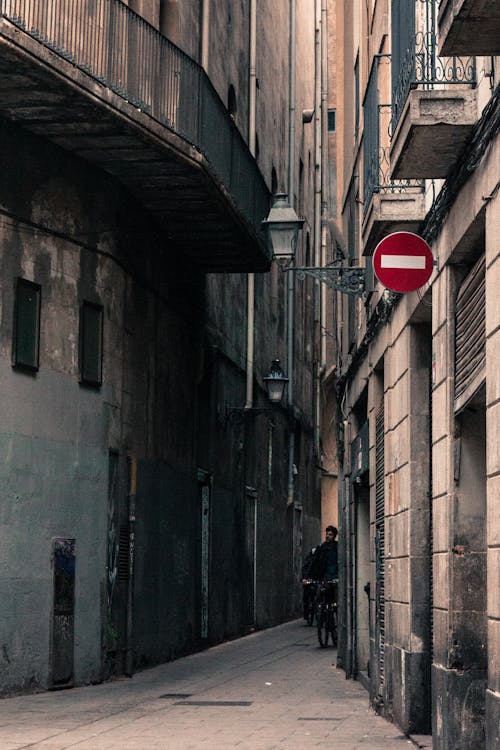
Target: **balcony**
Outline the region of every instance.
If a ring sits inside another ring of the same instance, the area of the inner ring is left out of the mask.
[[[261,174],[244,141],[206,75],[196,63],[118,0],[0,0],[0,116],[96,165],[121,181],[161,227],[173,252],[182,252],[203,271],[223,272],[262,271],[269,269],[270,255],[259,223],[267,216],[270,196]]]
[[[392,72],[391,175],[392,179],[433,178],[444,178],[455,162],[469,136],[477,117],[475,84],[476,83],[475,57],[439,57],[437,53],[435,27],[435,0],[393,0],[392,51]]]
[[[472,54],[488,56],[500,54],[500,3],[489,0],[441,0],[439,7],[438,26],[440,45],[440,55],[468,55]]]
[[[390,177],[389,140],[391,113],[390,105],[379,104],[378,58],[376,59],[369,79],[363,107],[364,134],[363,139],[363,201],[364,207],[362,229],[363,255],[371,256],[377,244],[385,236],[396,231],[418,231],[419,226],[425,215],[424,181],[420,180],[395,180]]]

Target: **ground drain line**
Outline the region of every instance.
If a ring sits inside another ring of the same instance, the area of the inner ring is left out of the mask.
[[[189,698],[193,695],[191,694],[177,693],[166,693],[159,696],[160,699],[185,699]]]
[[[179,706],[194,706],[217,707],[224,706],[222,707],[241,706],[248,706],[252,705],[252,701],[182,701],[174,704],[174,705]]]

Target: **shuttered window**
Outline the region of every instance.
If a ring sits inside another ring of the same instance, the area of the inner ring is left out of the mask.
[[[102,379],[102,342],[103,308],[99,305],[84,301],[82,305],[80,319],[80,382],[95,386],[101,385]]]
[[[16,284],[13,348],[13,364],[18,367],[36,371],[39,366],[40,307],[41,299],[41,286],[34,283],[18,277]]]
[[[457,295],[455,313],[455,409],[460,411],[483,383],[485,375],[485,358],[486,344],[485,321],[485,258],[483,254],[469,272],[462,283]]]

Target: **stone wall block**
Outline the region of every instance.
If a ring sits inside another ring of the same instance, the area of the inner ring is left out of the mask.
[[[407,603],[392,602],[389,610],[390,618],[388,618],[388,625],[390,622],[390,628],[388,642],[392,644],[409,651],[410,647],[411,622],[410,609]]]
[[[487,408],[487,436],[486,445],[487,467],[487,474],[490,475],[500,471],[500,451],[498,447],[500,444],[500,402]]]
[[[433,694],[435,699],[435,709],[433,713],[433,750],[478,750],[485,747],[484,707],[486,682],[484,671],[478,670],[458,671],[433,666],[432,673]]]
[[[486,344],[486,404],[492,404],[500,399],[500,368],[498,365],[498,353],[500,350],[500,330],[498,330],[488,338]],[[500,311],[500,307],[497,297],[494,304]]]
[[[488,682],[490,689],[500,695],[500,620],[496,619],[489,619],[488,624],[488,663],[489,671]]]
[[[403,557],[401,558],[394,558],[386,562],[386,572],[388,576],[390,584],[390,597],[392,601],[409,603],[410,599],[409,557]]]
[[[493,548],[488,550],[487,557],[487,569],[488,591],[488,612],[489,616],[500,620],[500,548]]]
[[[434,444],[432,451],[432,458],[433,496],[443,495],[448,493],[452,488],[452,437],[447,437]]]
[[[409,532],[411,541],[411,554],[416,557],[429,559],[430,551],[430,519],[428,507],[420,507],[412,508],[410,512],[410,528]]]
[[[450,505],[452,498],[448,495],[444,495],[439,497],[433,498],[432,503],[432,509],[433,517],[432,521],[433,533],[433,549],[435,553],[444,552],[449,549],[449,521]]]
[[[486,611],[486,553],[464,550],[463,545],[456,545],[453,550],[453,587],[455,594],[454,606],[463,611],[470,611],[482,612]]]
[[[451,424],[452,418],[450,406],[449,391],[449,381],[443,380],[433,389],[432,406],[432,440],[433,444],[451,432]]]
[[[486,735],[486,746],[487,750],[497,750],[500,746],[500,693],[487,690],[486,695],[486,725],[485,729]]]
[[[447,665],[449,637],[449,614],[447,610],[439,609],[434,608],[432,612],[433,624],[433,659],[435,663],[443,666]]]
[[[453,615],[453,630],[450,641],[447,666],[461,670],[487,669],[487,621],[485,613],[477,612],[456,611]]]
[[[410,550],[409,519],[409,511],[404,511],[386,519],[386,551],[389,551],[391,557],[402,557],[408,555]]]
[[[411,617],[412,645],[412,650],[416,650],[421,651],[429,648],[428,638],[430,617],[430,574],[428,558],[421,558],[413,557],[410,562]]]
[[[444,325],[438,330],[434,336],[433,341],[432,368],[432,383],[434,388],[453,375],[449,347],[449,333],[448,326]]]
[[[500,545],[500,475],[487,479],[487,542],[489,546]]]
[[[408,330],[407,328],[392,344],[387,356],[386,387],[393,387],[402,377],[406,373],[408,369],[410,357],[410,350]]]
[[[449,600],[450,592],[449,569],[449,558],[448,553],[444,553],[434,554],[433,561],[433,594],[434,606],[439,607],[443,609],[447,609]]]

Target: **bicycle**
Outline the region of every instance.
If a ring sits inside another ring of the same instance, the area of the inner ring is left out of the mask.
[[[333,646],[337,645],[337,604],[338,578],[331,581],[324,581],[320,584],[317,595],[316,615],[318,639],[321,648],[325,648],[328,644],[329,637]]]

